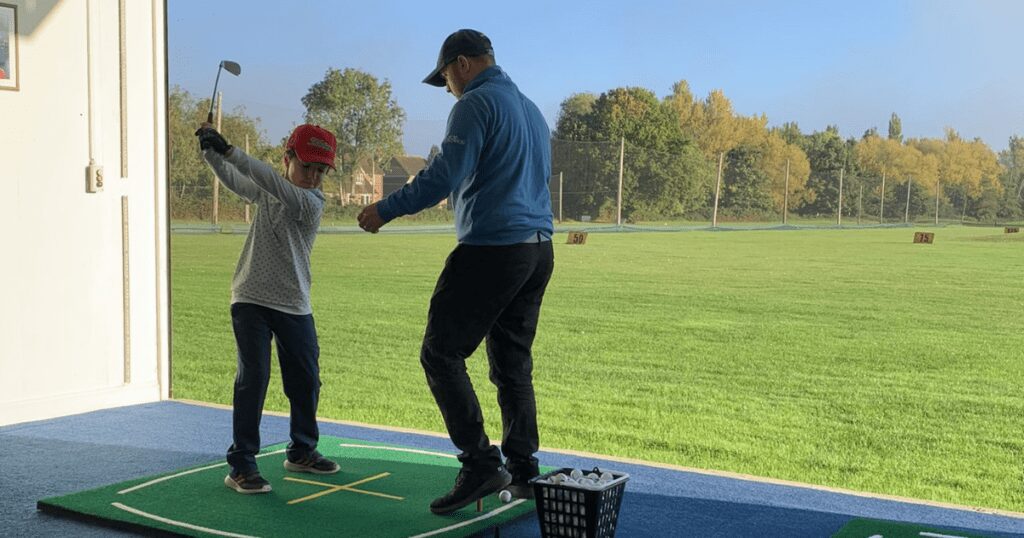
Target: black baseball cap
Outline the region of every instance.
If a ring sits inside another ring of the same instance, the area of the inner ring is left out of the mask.
[[[489,38],[481,32],[470,29],[460,29],[447,37],[441,47],[435,69],[421,82],[443,88],[446,84],[440,73],[443,68],[457,59],[461,55],[469,57],[487,54],[492,55],[494,54]]]

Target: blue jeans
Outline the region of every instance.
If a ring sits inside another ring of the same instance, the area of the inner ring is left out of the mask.
[[[271,344],[272,338],[276,343],[284,391],[290,403],[290,442],[287,448],[288,459],[295,461],[309,455],[316,449],[319,435],[316,419],[320,386],[318,357],[319,347],[313,316],[289,314],[259,305],[246,303],[231,304],[232,322],[238,350],[233,402],[233,443],[226,454],[233,473],[247,473],[257,470],[256,456],[260,448],[260,423],[270,375]]]

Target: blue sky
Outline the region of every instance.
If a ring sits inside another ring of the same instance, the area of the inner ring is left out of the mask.
[[[697,97],[721,88],[740,115],[766,114],[771,126],[795,120],[806,134],[836,123],[844,136],[859,136],[871,126],[885,133],[892,111],[900,115],[905,136],[938,138],[949,125],[968,138],[980,137],[996,151],[1006,149],[1008,136],[1024,134],[1024,76],[1020,22],[1024,20],[1024,2],[1015,0],[870,0],[855,2],[766,1],[675,2],[646,0],[596,1],[525,0],[469,4],[380,0],[358,1],[168,0],[169,79],[196,96],[209,97],[220,59],[239,61],[243,76],[221,78],[226,110],[242,104],[275,143],[303,119],[302,95],[331,68],[359,68],[391,83],[394,97],[407,114],[403,140],[408,154],[424,155],[443,138],[445,121],[454,99],[444,91],[419,82],[433,68],[441,42],[451,31],[466,27],[481,30],[492,39],[498,62],[554,125],[561,101],[575,92],[600,93],[620,86],[642,86],[664,98],[677,80],[686,79]]]

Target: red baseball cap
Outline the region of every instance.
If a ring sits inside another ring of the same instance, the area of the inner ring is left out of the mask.
[[[291,134],[286,144],[286,149],[294,150],[298,158],[304,162],[319,163],[335,168],[336,144],[335,136],[329,131],[319,126],[310,124],[304,124],[295,128]]]

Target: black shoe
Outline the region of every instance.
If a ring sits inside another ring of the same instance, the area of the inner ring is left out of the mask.
[[[506,463],[506,468],[512,473],[512,481],[507,489],[514,499],[534,499],[534,490],[533,485],[529,483],[531,479],[539,475],[539,468],[535,460],[531,462],[527,461],[509,459]]]
[[[503,489],[510,484],[512,477],[502,465],[493,471],[488,471],[461,469],[455,481],[454,487],[446,494],[434,500],[429,507],[434,514],[447,514],[466,506],[477,500],[497,492]]]
[[[535,495],[533,486],[530,483],[513,481],[506,488],[514,499],[534,499]]]
[[[517,472],[512,474],[512,480],[507,489],[514,499],[534,499],[535,495],[533,485],[528,482],[540,473],[535,472],[531,473],[519,473]]]
[[[224,482],[226,486],[242,494],[258,494],[272,492],[271,484],[263,478],[258,471],[245,474],[230,474],[225,477]]]
[[[333,474],[340,471],[340,466],[335,462],[326,458],[315,451],[301,460],[292,461],[286,458],[283,465],[286,470],[294,472],[304,472],[316,474]]]

